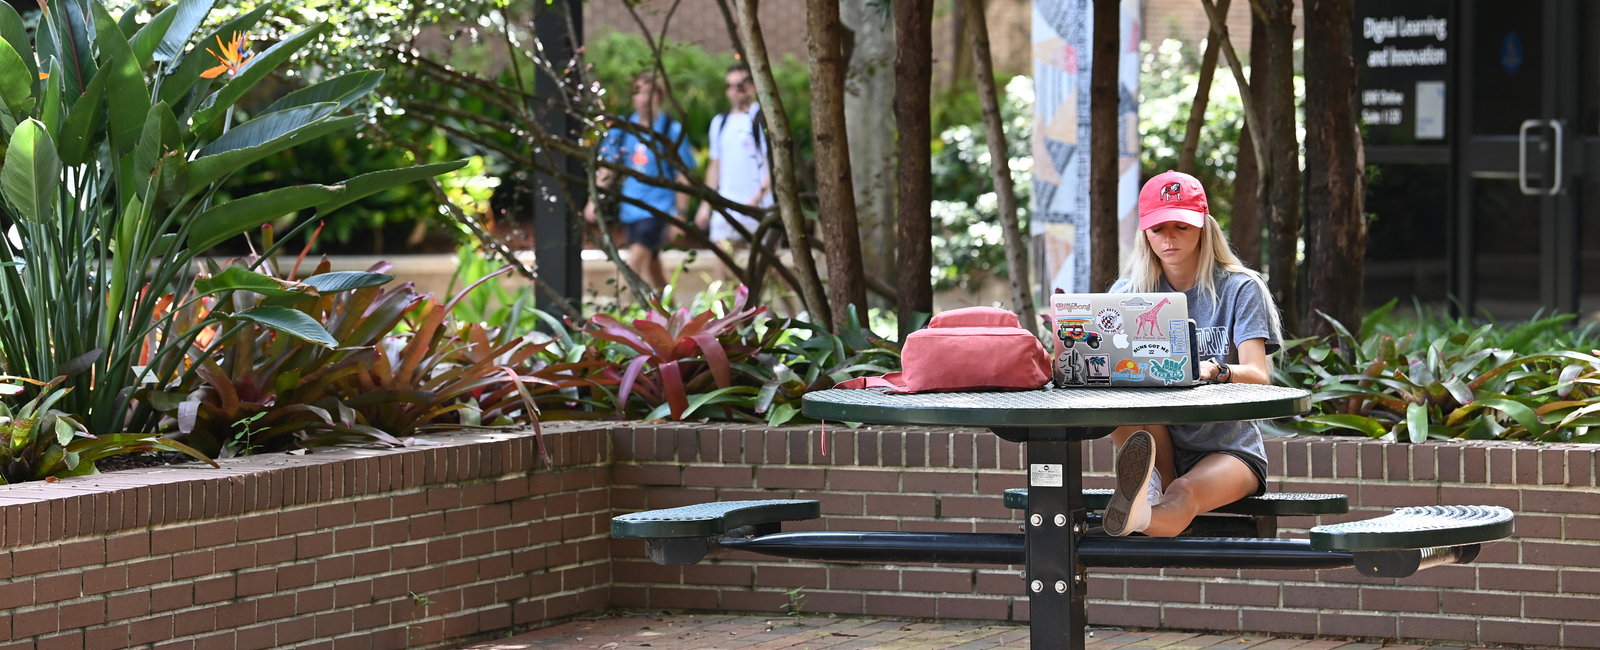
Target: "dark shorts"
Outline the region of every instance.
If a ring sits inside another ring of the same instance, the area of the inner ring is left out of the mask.
[[[1229,450],[1219,451],[1194,451],[1174,446],[1174,458],[1177,471],[1179,476],[1186,474],[1205,457],[1214,454],[1223,454],[1232,456],[1239,459],[1254,473],[1258,480],[1258,486],[1252,496],[1260,496],[1266,492],[1267,470],[1267,464],[1265,460],[1252,454]]]
[[[659,252],[664,237],[665,223],[657,218],[649,218],[640,221],[623,224],[626,241],[628,245],[638,244],[647,247],[653,252]]]

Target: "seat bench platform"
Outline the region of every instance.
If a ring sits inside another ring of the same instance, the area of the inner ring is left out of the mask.
[[[750,500],[707,503],[660,510],[645,511],[613,517],[611,531],[612,537],[647,539],[700,538],[722,535],[733,529],[777,522],[815,519],[820,517],[820,504],[814,500]]]
[[[1311,548],[1328,551],[1364,551],[1461,546],[1491,542],[1508,537],[1513,533],[1514,515],[1509,509],[1496,506],[1421,506],[1397,508],[1393,514],[1373,519],[1318,526],[1310,530]]]
[[[1269,492],[1262,495],[1249,497],[1215,509],[1213,513],[1259,516],[1310,516],[1348,513],[1348,497],[1342,494],[1290,493]],[[1082,495],[1085,506],[1088,510],[1103,510],[1107,505],[1114,491],[1110,489],[1082,489]],[[1028,488],[1023,488],[1005,489],[1004,500],[1006,507],[1014,509],[1026,509],[1028,505]]]

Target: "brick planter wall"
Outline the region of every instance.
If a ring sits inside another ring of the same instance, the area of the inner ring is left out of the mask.
[[[335,450],[302,456],[270,455],[224,461],[223,469],[168,467],[0,487],[0,648],[113,650],[119,648],[413,648],[447,645],[488,632],[606,607],[609,581],[609,471],[604,430],[547,434],[556,469],[533,472],[534,446],[532,437],[480,434],[435,437],[441,446],[391,450]]]
[[[304,456],[270,455],[226,461],[223,468],[167,467],[0,488],[0,648],[414,648],[447,646],[613,607],[780,612],[790,590],[805,586],[805,612],[1026,621],[1030,615],[1016,566],[865,566],[787,561],[734,552],[691,567],[659,567],[645,559],[642,541],[608,539],[612,514],[715,500],[794,497],[820,499],[825,517],[789,529],[1016,532],[1021,518],[1001,505],[1000,491],[1023,484],[1021,448],[977,429],[899,427],[828,430],[829,455],[822,456],[819,431],[729,427],[563,424],[546,426],[555,468],[535,468],[533,439],[526,433],[485,432],[433,437],[439,446],[389,450],[332,450]],[[1495,443],[1400,445],[1350,439],[1270,439],[1273,489],[1348,493],[1355,513],[1337,519],[1369,518],[1401,504],[1482,503],[1509,506],[1520,513],[1515,538],[1487,547],[1474,565],[1435,568],[1405,580],[1369,580],[1350,570],[1313,572],[1219,571],[1093,571],[1089,617],[1094,624],[1600,648],[1600,489],[1596,489],[1596,446],[1527,447]],[[1089,486],[1109,486],[1109,444],[1088,444]],[[1307,518],[1280,521],[1290,537],[1317,523]]]
[[[1308,634],[1600,648],[1600,490],[1596,487],[1596,446],[1487,443],[1404,445],[1348,438],[1268,438],[1273,490],[1349,494],[1352,512],[1338,517],[1280,519],[1281,536],[1302,537],[1311,525],[1379,516],[1400,505],[1499,504],[1518,512],[1515,538],[1486,547],[1474,565],[1435,567],[1405,580],[1365,578],[1353,569],[1322,571],[1091,570],[1089,618],[1096,625]],[[829,456],[823,457],[816,432],[704,427],[616,428],[613,504],[620,512],[709,501],[755,498],[814,498],[821,501],[824,519],[785,526],[789,529],[1017,532],[1021,516],[1002,507],[1001,490],[1024,485],[1021,448],[980,430],[919,428],[829,429]],[[806,611],[926,617],[1028,620],[1028,604],[1016,566],[860,566],[779,560],[735,552],[693,567],[659,567],[644,559],[641,541],[613,541],[614,606],[774,611],[789,600],[782,592],[804,585]],[[1088,487],[1111,487],[1109,441],[1087,443]]]

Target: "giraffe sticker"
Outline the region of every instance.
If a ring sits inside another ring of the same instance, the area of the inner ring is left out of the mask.
[[[1169,305],[1171,300],[1164,298],[1148,311],[1138,314],[1136,318],[1136,325],[1134,333],[1135,338],[1163,339],[1167,338],[1159,326],[1159,314],[1164,306]]]

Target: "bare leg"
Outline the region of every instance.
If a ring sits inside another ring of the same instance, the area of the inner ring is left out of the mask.
[[[1165,425],[1137,425],[1120,427],[1114,430],[1110,435],[1115,449],[1120,450],[1123,444],[1132,433],[1139,430],[1148,431],[1153,437],[1155,444],[1155,468],[1159,472],[1163,485],[1163,490],[1173,481],[1176,475],[1174,447],[1168,429]]]
[[[664,271],[658,254],[646,246],[635,243],[628,246],[627,264],[633,272],[657,289],[663,288],[666,284]]]
[[[1167,486],[1160,502],[1152,508],[1150,524],[1143,532],[1152,537],[1172,537],[1186,529],[1197,515],[1238,500],[1255,493],[1259,485],[1259,479],[1244,462],[1230,454],[1214,453],[1205,457],[1183,476],[1167,480]]]

